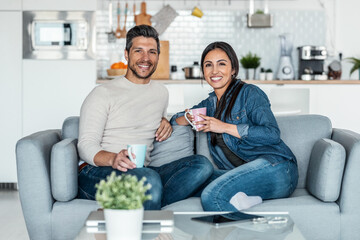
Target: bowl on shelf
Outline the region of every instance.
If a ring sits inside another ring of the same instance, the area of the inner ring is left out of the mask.
[[[107,72],[108,76],[118,76],[125,75],[127,70],[128,69],[107,69]]]

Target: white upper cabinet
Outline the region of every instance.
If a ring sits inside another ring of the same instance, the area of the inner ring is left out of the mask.
[[[62,1],[56,0],[23,0],[23,10],[26,11],[48,10],[61,11],[95,11],[96,9],[97,1],[95,0],[60,0]]]
[[[0,0],[0,11],[3,10],[21,10],[21,0]]]

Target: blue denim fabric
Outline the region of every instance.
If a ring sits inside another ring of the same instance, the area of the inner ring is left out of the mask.
[[[238,95],[229,117],[225,119],[225,113],[222,114],[222,121],[236,125],[241,139],[225,133],[222,134],[225,143],[230,150],[239,157],[247,162],[251,162],[261,156],[274,164],[284,158],[296,162],[296,158],[290,149],[280,138],[280,132],[275,118],[271,110],[269,101],[265,93],[257,86],[245,83]],[[229,169],[233,168],[227,159],[222,157],[211,143],[211,138],[210,133],[207,133],[208,142],[210,152],[217,166],[221,169]],[[213,117],[216,109],[217,97],[213,91],[206,99],[191,108],[196,108],[207,107],[207,115]],[[172,125],[176,125],[176,119],[184,115],[184,111],[174,115],[170,121]],[[240,84],[240,79],[235,85]]]
[[[230,200],[237,192],[243,192],[250,196],[259,196],[263,199],[270,199],[287,197],[296,189],[298,178],[298,172],[296,163],[282,158],[279,159],[276,165],[271,164],[267,159],[260,158],[231,170],[214,170],[213,174],[208,180],[209,184],[206,186],[201,195],[201,199],[202,205],[205,211],[238,211],[230,202]]]
[[[193,155],[164,165],[159,167],[149,167],[157,172],[161,177],[163,185],[163,192],[162,207],[170,204],[187,198],[192,196],[207,180],[212,174],[214,169],[212,165],[209,160],[205,157],[201,155]]]
[[[159,210],[161,207],[192,196],[205,182],[213,173],[213,167],[207,158],[201,155],[192,155],[164,165],[159,167],[147,167],[130,169],[124,174],[129,174],[137,176],[140,180],[144,175],[147,179],[146,183],[150,183],[153,187],[147,192],[152,195],[152,200],[145,201],[144,206],[145,210]],[[89,199],[94,200],[96,191],[95,184],[104,179],[114,171],[119,175],[125,173],[110,167],[97,167],[90,165],[86,165],[78,175],[79,185],[78,198]]]
[[[111,174],[111,172],[115,171],[117,175],[126,174],[135,175],[140,180],[144,175],[147,179],[146,183],[151,183],[152,187],[147,193],[152,195],[152,199],[144,202],[144,210],[157,210],[161,209],[162,190],[162,186],[161,179],[158,173],[152,169],[146,168],[141,168],[129,169],[126,173],[118,170],[116,170],[111,167],[98,167],[91,165],[87,165],[79,172],[78,179],[78,198],[86,199],[95,200],[95,196],[96,192],[95,184],[99,183],[102,179],[106,179],[107,176]]]

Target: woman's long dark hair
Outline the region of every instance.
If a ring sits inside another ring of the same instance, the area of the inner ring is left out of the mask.
[[[224,94],[221,98],[217,106],[220,109],[215,117],[216,118],[221,120],[221,115],[225,110],[225,118],[231,118],[231,110],[241,89],[242,84],[238,84],[234,88],[235,82],[236,84],[238,80],[236,77],[239,71],[239,62],[236,54],[234,50],[228,43],[224,42],[213,42],[206,47],[202,54],[201,59],[201,69],[204,76],[204,66],[203,66],[206,55],[211,51],[215,49],[220,49],[224,51],[227,55],[231,62],[231,66],[234,73],[231,77],[231,82]],[[229,98],[229,104],[226,104],[228,100]]]

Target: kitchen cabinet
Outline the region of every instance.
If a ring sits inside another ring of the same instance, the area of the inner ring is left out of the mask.
[[[4,0],[0,1],[0,11],[5,10],[21,10],[21,0]]]
[[[10,183],[17,182],[16,167],[15,148],[16,142],[20,139],[22,128],[21,130],[22,88],[22,75],[21,71],[22,61],[22,15],[20,11],[0,11],[0,70],[1,74],[0,81],[1,85],[0,90],[0,107],[1,111],[0,126],[0,147],[1,151],[0,166],[0,183]]]
[[[56,0],[23,0],[23,10],[26,11],[35,11],[39,10],[54,11],[94,11],[96,10],[97,2],[96,0],[60,0],[62,1]]]
[[[96,60],[26,60],[23,61],[23,135],[31,134],[35,132],[47,129],[57,129],[61,128],[64,119],[70,116],[79,116],[80,112],[80,108],[85,98],[96,85]]]

